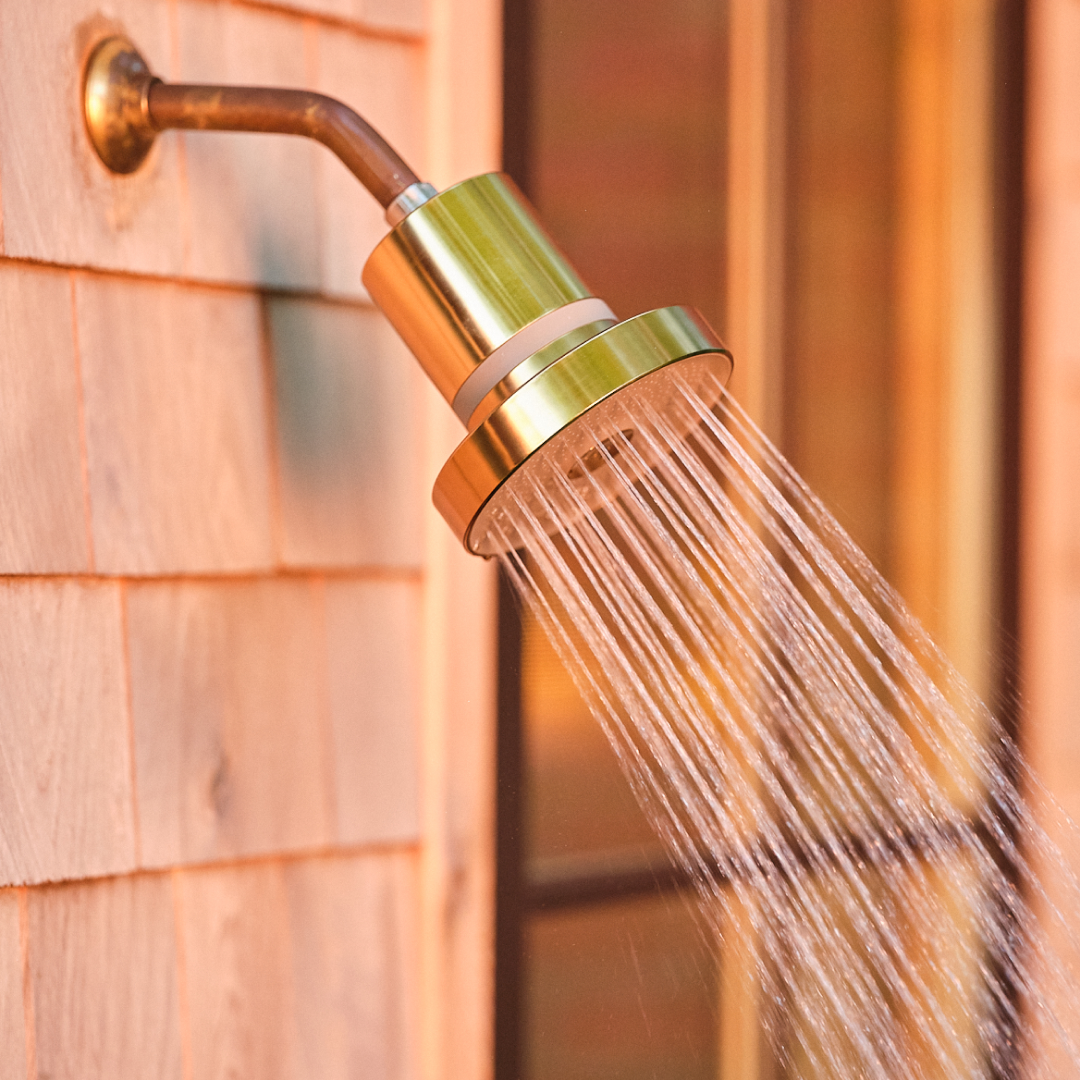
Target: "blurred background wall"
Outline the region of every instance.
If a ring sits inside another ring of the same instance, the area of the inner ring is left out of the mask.
[[[505,159],[591,285],[623,317],[672,302],[697,304],[736,353],[733,391],[937,638],[955,664],[1025,744],[1055,792],[1070,799],[1080,767],[1072,675],[1080,649],[1070,612],[1070,558],[1078,535],[1074,393],[1066,389],[1068,321],[1080,306],[1080,260],[1067,207],[1075,197],[1077,66],[1076,3],[1009,0],[696,0],[575,3],[570,0],[506,0]],[[751,973],[714,964],[606,745],[534,624],[518,624],[508,599],[503,610],[497,1067],[500,1078],[782,1076],[762,1042]]]
[[[1033,792],[1069,861],[1045,867],[1051,901],[1070,895],[1067,867],[1080,868],[1080,835],[1046,810],[1047,794],[1075,821],[1080,821],[1080,122],[1080,5],[1066,0],[1030,0],[1027,90],[1027,120],[1022,391],[1023,406],[1021,612],[1023,739],[1027,753],[1046,790]],[[1073,927],[1062,930],[1075,942],[1080,931]]]
[[[378,206],[321,146],[278,136],[167,134],[137,174],[113,178],[93,156],[80,116],[81,70],[91,47],[107,33],[126,31],[165,78],[307,86],[341,97],[365,114],[440,186],[497,165],[499,132],[499,10],[486,0],[237,0],[18,0],[0,5],[0,922],[0,1077],[103,1078],[478,1078],[491,1074],[492,583],[480,561],[466,558],[429,503],[431,481],[455,438],[452,417],[363,293],[359,270],[384,228]]]

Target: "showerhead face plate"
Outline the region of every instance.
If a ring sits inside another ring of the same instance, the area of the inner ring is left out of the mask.
[[[655,310],[621,323],[590,339],[539,373],[497,408],[456,450],[437,478],[433,499],[437,507],[471,553],[488,556],[518,545],[509,506],[523,500],[538,477],[554,468],[581,487],[583,499],[593,507],[627,481],[626,454],[617,469],[612,467],[624,445],[634,444],[634,468],[646,467],[654,451],[634,442],[635,432],[626,429],[621,403],[629,394],[664,415],[685,384],[713,393],[728,380],[732,366],[731,356],[696,311],[675,307]]]

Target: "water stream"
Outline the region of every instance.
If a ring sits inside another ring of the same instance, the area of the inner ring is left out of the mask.
[[[510,491],[487,527],[509,551],[500,558],[523,601],[544,627],[613,745],[635,792],[677,863],[695,878],[703,917],[729,969],[742,964],[777,1067],[785,1078],[885,1079],[1080,1076],[1077,931],[1049,900],[1036,868],[1052,868],[1059,889],[1069,872],[1019,794],[1040,795],[1011,740],[808,487],[720,386],[684,380],[660,410],[646,395],[622,394],[595,431],[585,415],[585,451],[568,470],[564,461],[535,465]]]

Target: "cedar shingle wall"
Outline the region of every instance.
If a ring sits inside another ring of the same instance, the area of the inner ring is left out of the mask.
[[[489,1058],[491,596],[486,566],[464,556],[428,504],[432,478],[456,436],[452,420],[360,285],[362,262],[385,230],[379,208],[335,159],[315,144],[279,136],[166,134],[137,175],[114,178],[93,157],[78,110],[82,64],[91,45],[111,30],[124,29],[165,78],[307,86],[344,98],[384,131],[416,167],[441,185],[497,165],[497,5],[491,0],[235,0],[15,0],[0,7],[0,1080],[108,1078],[483,1078]]]

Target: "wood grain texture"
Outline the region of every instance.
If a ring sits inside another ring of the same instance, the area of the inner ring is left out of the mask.
[[[0,891],[0,1049],[0,1080],[27,1080],[26,1039],[23,994],[23,966],[20,936],[19,896],[15,889]]]
[[[441,401],[435,453],[426,408],[435,401],[400,344],[372,313],[339,305],[340,321],[299,332],[300,348],[318,348],[295,370],[357,411],[319,451],[313,473],[301,457],[282,534],[290,567],[392,568],[396,583],[266,578],[281,562],[272,527],[271,417],[264,366],[264,312],[252,294],[136,277],[148,274],[319,289],[363,299],[359,267],[384,228],[375,204],[323,149],[268,139],[266,167],[250,137],[191,137],[163,136],[145,171],[112,179],[87,147],[78,106],[80,64],[95,35],[126,29],[162,75],[315,84],[365,112],[422,169],[432,145],[496,148],[483,163],[468,151],[454,159],[461,176],[497,165],[497,1],[431,6],[440,23],[434,54],[417,31],[425,16],[416,0],[311,0],[239,5],[188,0],[107,0],[44,0],[0,5],[0,185],[6,253],[74,265],[95,570],[124,577],[171,576],[169,581],[121,583],[0,582],[0,883],[95,877],[91,882],[31,888],[26,904],[35,1062],[27,1063],[9,959],[20,928],[7,894],[0,892],[0,1074],[46,1078],[363,1077],[410,1080],[420,1074],[479,1080],[487,1059],[490,911],[489,599],[484,568],[466,559],[426,505],[426,477],[448,447],[453,420]],[[87,570],[86,537],[64,548],[73,491],[51,475],[40,482],[50,503],[0,531],[39,561],[0,565],[0,573]],[[44,394],[44,365],[73,360],[71,311],[60,321],[59,293],[39,325],[14,315],[6,339],[32,331],[46,336],[23,356]],[[420,813],[428,814],[418,851],[275,859],[277,853],[378,839],[415,843]],[[56,382],[44,449],[35,443],[34,469],[71,454]],[[270,860],[157,873],[135,872],[137,804],[146,864],[270,856]],[[24,373],[2,354],[0,453],[31,408],[7,420],[8,380]],[[183,193],[181,162],[201,138],[214,169],[189,159],[190,201]],[[267,10],[276,7],[357,22],[326,27]],[[126,605],[132,723],[126,719],[123,621]],[[314,160],[314,189],[297,160]],[[99,267],[133,276],[97,277]]]
[[[500,168],[502,133],[502,8],[500,0],[427,0],[426,95],[423,112],[426,118],[425,163],[428,180],[441,190],[463,179]]]
[[[168,879],[155,874],[31,890],[29,897],[29,950],[38,1076],[52,1080],[182,1080],[177,985],[175,923]]]
[[[186,1011],[190,1021],[191,1080],[230,1080],[250,1077],[262,1080],[298,1080],[306,1075],[301,1068],[291,964],[288,905],[281,864],[263,863],[186,872],[179,876],[180,905],[187,992]]]
[[[306,14],[326,16],[336,19],[358,22],[362,0],[274,0],[272,6]]]
[[[99,0],[37,0],[33,3],[0,4],[0,69],[8,74],[0,81],[0,188],[3,192],[4,250],[9,255],[61,263],[169,274],[180,272],[182,255],[181,188],[175,140],[161,140],[144,168],[126,177],[113,176],[98,160],[86,136],[81,107],[81,81],[85,61],[96,40],[122,29],[132,37],[155,70],[167,74],[170,54],[168,0],[113,0],[104,15]]]
[[[316,1080],[409,1080],[418,1076],[416,966],[417,898],[416,861],[412,854],[383,854],[359,857],[305,860],[289,863],[284,870],[292,941],[292,964],[301,1075]]]
[[[493,567],[467,555],[431,507],[425,514],[422,772],[421,1061],[422,1074],[435,1080],[488,1080],[492,1066],[492,987],[494,746],[494,632],[495,598]],[[498,168],[500,159],[501,7],[497,0],[428,0],[427,161],[430,180],[441,188],[459,179]],[[460,438],[459,424],[433,390],[424,397],[425,467],[432,477]]]
[[[343,29],[323,26],[318,30],[318,91],[340,99],[358,111],[390,142],[417,173],[426,179],[423,119],[424,53],[418,44],[366,38]],[[343,165],[329,154],[319,157],[321,280],[323,292],[344,296],[367,298],[360,279],[361,270],[375,244],[387,233],[382,209]]]
[[[369,30],[403,36],[421,35],[425,30],[426,22],[423,0],[264,0],[265,6],[295,13],[327,17],[332,20],[352,24],[352,29],[361,34]]]
[[[309,141],[275,135],[196,132],[184,134],[191,245],[186,270],[195,277],[311,290],[318,287],[319,269],[315,155],[328,153]],[[214,4],[192,0],[178,4],[179,78],[184,82],[303,87],[311,83],[305,55],[303,22],[297,17],[229,4]]]
[[[417,404],[422,378],[414,361],[377,312],[301,299],[278,298],[267,301],[270,350],[273,363],[283,560],[287,565],[313,567],[419,567],[422,556],[422,507],[427,498],[421,483],[422,432]]]
[[[129,588],[127,618],[138,797],[144,863],[153,867],[223,858],[324,846],[333,836],[327,741],[325,654],[313,586],[306,581],[256,580],[246,582],[141,584]]]
[[[491,1075],[493,986],[490,962],[494,911],[493,845],[495,700],[494,567],[467,554],[433,508],[428,509],[422,624],[424,628],[423,664],[422,795],[422,1051],[425,1076],[455,1080],[486,1080]],[[458,436],[456,419],[432,393],[429,412],[430,452],[438,460]]]
[[[0,573],[78,572],[89,568],[90,558],[80,444],[78,386],[72,320],[70,280],[66,274],[22,266],[0,265],[0,506],[6,507],[4,528],[0,532]]]
[[[361,9],[361,17],[364,23],[374,27],[411,33],[423,33],[427,27],[427,12],[423,0],[357,0]]]
[[[337,838],[343,844],[412,841],[419,836],[420,645],[423,637],[420,620],[420,585],[410,582],[377,581],[333,582],[326,585],[326,611],[329,658],[329,696],[334,755]]]
[[[185,871],[179,881],[192,1053],[192,1080],[223,1080],[229,1076],[290,1080],[410,1080],[417,1075],[416,951],[417,905],[415,856],[402,853],[307,859]]]
[[[10,579],[0,582],[0,785],[0,884],[35,882],[119,872],[132,868],[135,857],[133,812],[118,589],[113,585],[41,580],[22,582]]]
[[[81,352],[93,535],[98,569],[106,573],[131,574],[232,571],[265,568],[272,560],[266,395],[260,353],[261,332],[258,305],[253,297],[158,283],[80,276],[75,290]]]

